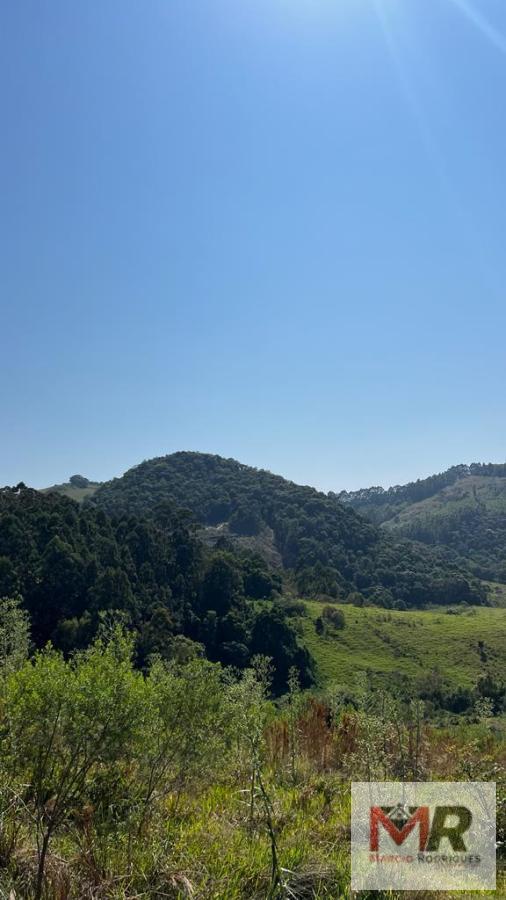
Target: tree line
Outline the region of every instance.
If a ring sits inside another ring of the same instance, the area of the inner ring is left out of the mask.
[[[103,622],[118,621],[134,635],[137,666],[144,667],[155,653],[166,659],[185,659],[205,655],[211,660],[244,669],[255,655],[264,653],[275,658],[274,682],[279,691],[286,683],[289,669],[295,665],[304,684],[312,680],[311,658],[300,642],[281,599],[281,580],[257,554],[203,546],[195,532],[195,527],[188,515],[167,503],[159,505],[155,517],[143,518],[125,514],[113,519],[100,509],[83,507],[58,494],[41,494],[22,485],[0,491],[0,596],[20,596],[30,618],[33,642],[42,648],[48,640],[66,653],[89,646]]]

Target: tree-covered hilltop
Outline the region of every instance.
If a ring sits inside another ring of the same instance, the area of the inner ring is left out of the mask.
[[[118,619],[135,634],[137,659],[142,666],[153,653],[168,658],[185,658],[205,650],[209,659],[244,668],[257,653],[274,657],[277,688],[284,686],[290,666],[296,665],[306,683],[311,679],[311,658],[298,644],[296,634],[279,599],[280,576],[269,571],[263,559],[250,553],[206,548],[199,540],[189,517],[165,502],[149,520],[129,514],[111,518],[101,509],[80,506],[61,494],[43,494],[22,486],[0,490],[0,597],[20,595],[31,619],[33,640],[40,647],[48,640],[66,651],[85,646],[93,639],[101,622]]]
[[[202,526],[239,540],[247,537],[258,540],[258,546],[270,538],[288,576],[303,595],[327,594],[331,597],[369,602],[387,607],[405,608],[458,602],[481,603],[485,601],[485,589],[468,575],[464,567],[451,562],[449,557],[405,541],[394,541],[334,496],[328,496],[310,487],[298,485],[270,472],[249,467],[234,460],[201,453],[181,452],[144,462],[120,477],[102,485],[86,503],[91,507],[115,515],[135,514],[156,517],[160,503],[168,501],[190,510]]]
[[[455,466],[445,472],[423,480],[385,490],[375,487],[351,493],[343,492],[337,496],[347,508],[351,507],[396,537],[406,538],[432,545],[444,545],[469,562],[472,570],[477,577],[506,583],[506,464],[474,464]]]

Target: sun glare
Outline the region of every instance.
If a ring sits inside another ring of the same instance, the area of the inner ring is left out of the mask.
[[[486,37],[492,45],[502,52],[506,54],[506,37],[493,25],[488,20],[469,0],[448,0],[452,5],[458,8],[463,15]]]

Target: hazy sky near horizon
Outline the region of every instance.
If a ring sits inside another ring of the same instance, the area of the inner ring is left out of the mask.
[[[505,374],[506,276],[506,5],[503,0],[91,0],[8,0],[0,4],[0,188],[1,402],[0,483],[52,484],[78,472],[100,480],[117,475],[141,460],[183,448],[215,452],[327,490],[406,482],[462,462],[506,460]]]

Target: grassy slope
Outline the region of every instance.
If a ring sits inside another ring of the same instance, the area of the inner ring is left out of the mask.
[[[42,493],[59,493],[79,503],[83,502],[87,498],[91,497],[97,490],[101,483],[90,483],[87,487],[81,488],[75,486],[69,483],[65,483],[60,485],[55,485],[42,490]]]
[[[475,476],[459,480],[456,484],[444,489],[435,495],[422,501],[407,506],[399,513],[384,524],[388,530],[402,532],[408,526],[422,522],[428,517],[444,517],[457,514],[462,515],[469,511],[479,508],[485,509],[492,513],[500,514],[506,512],[506,478]]]
[[[410,679],[420,677],[437,668],[445,680],[451,680],[456,685],[472,687],[482,673],[489,672],[502,679],[506,679],[506,609],[494,608],[474,608],[457,615],[450,615],[443,611],[398,612],[340,605],[346,619],[346,626],[342,631],[332,632],[327,636],[316,635],[314,620],[320,615],[323,604],[309,600],[306,604],[309,614],[304,620],[304,638],[316,661],[318,678],[321,683],[335,681],[343,685],[353,685],[356,672],[368,670],[383,684],[391,683],[397,673]],[[483,641],[487,659],[483,661],[477,641]]]

